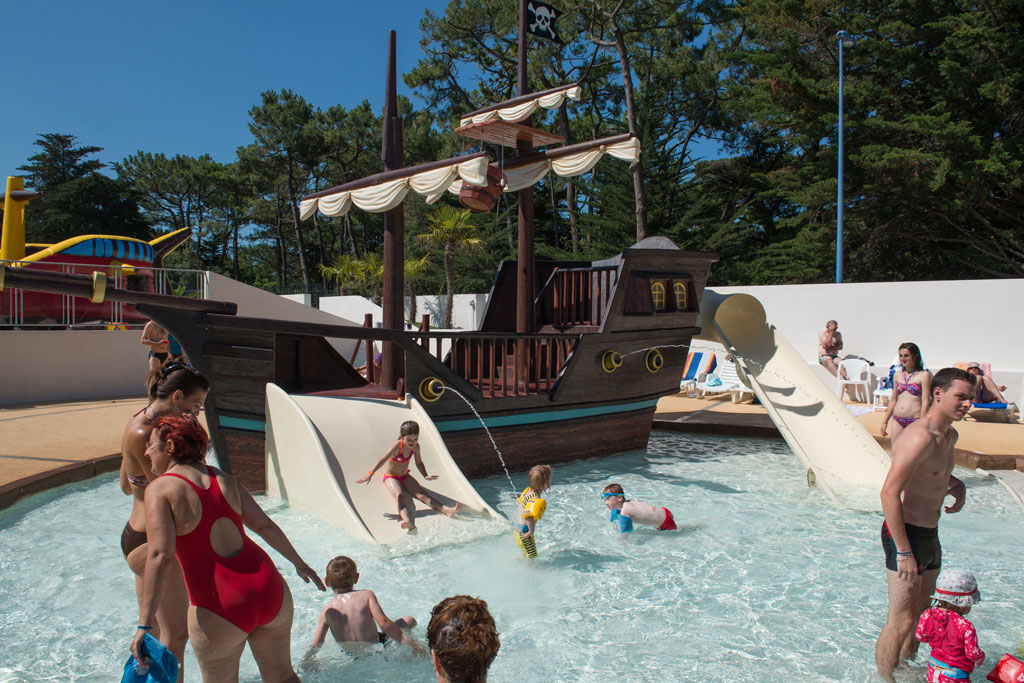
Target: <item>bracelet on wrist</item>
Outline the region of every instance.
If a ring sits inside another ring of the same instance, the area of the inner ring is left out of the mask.
[[[369,472],[368,470],[368,475],[372,477],[375,473],[375,470],[370,470]]]
[[[908,550],[904,551],[897,550],[895,554],[902,556],[910,556],[914,555],[912,550]]]
[[[153,625],[138,625],[136,630],[143,630],[148,631],[153,629]]]

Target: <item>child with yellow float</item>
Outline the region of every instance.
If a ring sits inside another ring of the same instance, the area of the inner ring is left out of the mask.
[[[516,542],[527,557],[532,559],[537,557],[537,550],[534,536],[537,522],[542,518],[546,510],[546,502],[544,498],[540,497],[543,492],[550,488],[552,476],[551,467],[546,465],[538,465],[531,468],[528,475],[530,485],[518,496],[518,519],[514,534]]]

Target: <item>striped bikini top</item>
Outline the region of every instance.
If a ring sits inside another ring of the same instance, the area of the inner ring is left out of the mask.
[[[895,384],[897,396],[898,395],[904,392],[908,392],[912,395],[917,396],[921,396],[922,392],[922,386],[918,383],[910,383],[909,380],[915,373],[909,373],[904,372],[903,382]]]

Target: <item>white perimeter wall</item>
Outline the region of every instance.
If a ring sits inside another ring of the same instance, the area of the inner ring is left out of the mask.
[[[140,344],[141,330],[0,330],[0,405],[27,404],[145,395],[144,378],[148,368],[148,348]]]
[[[26,330],[0,330],[0,405],[65,401],[144,395],[143,380],[148,369],[147,348],[140,343],[141,331],[73,330]],[[238,302],[238,315],[334,324],[353,325],[357,323],[209,272],[209,298]],[[330,339],[331,344],[346,358],[350,357],[354,342],[347,340]]]
[[[361,324],[366,313],[372,314],[375,326],[379,326],[382,319],[382,308],[364,297],[350,295],[346,296],[321,297],[319,301],[320,309]],[[487,298],[487,294],[455,294],[453,304],[453,329],[478,330]],[[416,327],[423,314],[430,314],[431,329],[441,329],[445,321],[445,295],[417,296]],[[406,320],[410,318],[409,297],[405,297]]]
[[[926,366],[933,371],[957,362],[979,361],[991,363],[995,381],[1008,386],[1006,398],[1020,405],[1021,383],[1024,376],[1024,279],[795,285],[744,287],[714,287],[714,291],[723,294],[747,293],[760,300],[765,309],[768,322],[776,326],[791,344],[809,363],[817,365],[817,336],[829,319],[837,320],[844,342],[843,353],[861,356],[875,362],[875,375],[885,372],[896,357],[900,343],[913,342],[919,346]]]

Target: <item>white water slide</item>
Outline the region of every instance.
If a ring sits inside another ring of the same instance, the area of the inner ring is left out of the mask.
[[[416,500],[415,521],[420,534],[432,537],[448,535],[448,531],[474,521],[502,518],[478,494],[452,459],[440,434],[422,406],[409,395],[404,401],[303,395],[290,395],[275,384],[268,384],[266,407],[267,490],[296,506],[314,513],[330,523],[345,529],[354,537],[376,543],[390,544],[408,535],[399,525],[395,501],[381,483],[380,471],[369,484],[356,484],[397,439],[400,425],[409,419],[419,423],[422,458],[428,473],[439,477],[425,482],[411,461],[410,474],[435,497],[447,505],[462,502],[463,510],[455,519],[449,519]]]
[[[764,309],[756,298],[745,294],[723,296],[705,289],[701,305],[701,338],[720,342],[735,356],[740,377],[746,379],[790,447],[807,470],[808,483],[816,486],[841,506],[861,510],[880,510],[879,493],[889,467],[890,457],[845,406],[832,389],[826,386],[773,325],[767,323]]]

